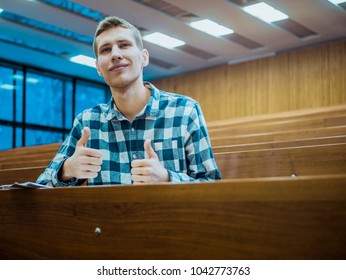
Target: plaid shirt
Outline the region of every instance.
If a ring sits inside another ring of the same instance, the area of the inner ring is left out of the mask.
[[[83,127],[88,126],[92,132],[86,147],[100,150],[102,154],[102,163],[101,170],[96,178],[88,179],[88,185],[131,184],[131,160],[149,158],[144,150],[144,143],[146,139],[151,139],[151,144],[158,156],[161,163],[168,171],[171,182],[204,181],[210,181],[221,178],[218,168],[214,159],[204,118],[197,102],[188,97],[159,90],[151,84],[147,83],[151,88],[151,96],[146,106],[131,123],[115,108],[113,98],[106,104],[100,104],[79,114],[74,121],[73,128],[54,158],[47,168],[38,178],[37,183],[55,186],[80,185],[86,180],[77,179],[66,184],[58,180],[58,173],[65,160],[73,155],[77,142],[80,138]]]

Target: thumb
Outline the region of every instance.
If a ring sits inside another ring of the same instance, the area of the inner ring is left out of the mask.
[[[80,139],[77,143],[76,146],[79,147],[83,146],[86,147],[86,145],[90,137],[91,131],[90,133],[90,128],[88,127],[84,127],[82,131],[82,135]]]
[[[147,139],[144,144],[144,148],[150,160],[152,158],[158,159],[158,156],[157,155],[151,146],[151,140],[149,139]]]

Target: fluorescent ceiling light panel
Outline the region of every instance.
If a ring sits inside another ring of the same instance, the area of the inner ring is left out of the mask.
[[[95,61],[95,59],[91,57],[83,55],[78,55],[73,57],[72,58],[71,56],[70,61],[84,65],[91,67],[96,68]]]
[[[185,45],[185,42],[180,40],[166,35],[159,32],[154,32],[156,33],[149,34],[143,37],[144,40],[163,47],[170,49],[172,49],[179,46]]]
[[[256,4],[244,7],[243,10],[248,13],[264,21],[269,23],[289,18],[288,15],[287,15],[267,4],[262,2]]]
[[[345,3],[346,1],[346,0],[327,0],[330,2],[336,5],[343,3]]]
[[[192,26],[192,27],[201,31],[217,37],[233,33],[235,32],[233,30],[226,27],[208,19],[204,19],[202,20],[196,21],[189,24]]]

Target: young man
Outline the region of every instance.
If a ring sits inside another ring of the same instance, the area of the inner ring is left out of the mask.
[[[158,90],[151,84],[143,81],[142,75],[143,69],[149,62],[149,53],[143,46],[141,35],[135,27],[126,21],[117,17],[107,17],[99,24],[94,37],[94,49],[98,74],[102,76],[112,92],[112,99],[106,104],[101,104],[90,109],[84,111],[76,117],[71,131],[67,138],[50,164],[37,180],[38,183],[59,186],[80,185],[87,179],[89,185],[99,185],[164,182],[210,181],[221,178],[213,156],[204,118],[198,103],[187,97]]]

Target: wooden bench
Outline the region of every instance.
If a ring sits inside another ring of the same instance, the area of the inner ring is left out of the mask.
[[[23,147],[4,151],[0,151],[0,170],[8,170],[0,173],[0,182],[10,179],[11,174],[15,174],[16,171],[11,170],[13,169],[20,169],[18,171],[22,178],[27,178],[27,174],[29,175],[30,173],[27,169],[31,167],[36,167],[47,166],[53,158],[60,147],[62,143],[55,143],[51,144],[42,145]],[[37,174],[35,170],[33,174]],[[24,168],[24,170],[21,169]]]
[[[35,182],[40,174],[44,171],[47,166],[48,165],[43,165],[45,166],[36,166],[7,169],[4,169],[0,170],[0,185],[11,184],[15,182],[17,182],[21,183],[29,181],[31,182]]]
[[[54,144],[49,144],[33,146],[24,147],[12,149],[10,150],[0,151],[0,166],[4,163],[8,163],[9,161],[16,160],[26,160],[26,159],[30,160],[41,159],[46,157],[50,157],[54,156],[60,147],[62,143],[52,143]]]
[[[39,158],[31,160],[25,158],[24,160],[17,160],[9,161],[8,163],[4,163],[0,164],[1,167],[0,170],[13,169],[23,168],[27,168],[39,166],[48,166],[48,165],[51,161],[53,158],[55,154],[54,155],[48,156],[43,159],[41,158]]]
[[[336,106],[323,107],[319,108],[307,109],[276,113],[259,115],[229,119],[213,121],[209,121],[207,124],[209,130],[217,129],[226,127],[249,126],[258,126],[265,123],[276,121],[280,122],[287,121],[298,121],[318,117],[318,118],[335,116],[346,115],[346,105],[338,105]]]
[[[215,158],[223,179],[240,178],[275,177],[283,176],[285,177],[296,176],[314,175],[327,174],[346,174],[346,142],[339,144],[331,144],[300,147],[280,148],[266,149],[262,150],[244,151],[217,153],[214,154]]]
[[[4,158],[15,156],[24,156],[33,154],[37,154],[37,152],[53,152],[53,151],[57,152],[60,147],[62,143],[58,142],[59,143],[46,144],[42,145],[28,146],[24,147],[16,148],[9,150],[0,151],[0,161]]]
[[[322,128],[342,126],[346,126],[346,115],[340,115],[342,116],[322,117],[316,117],[309,119],[305,119],[297,121],[278,121],[274,120],[260,125],[236,126],[223,127],[216,129],[209,130],[209,134],[211,138],[223,136],[228,135],[230,136],[247,134],[264,133],[285,131],[294,130],[300,130],[316,128]]]
[[[270,142],[308,139],[325,137],[342,136],[346,136],[346,125],[344,126],[331,127],[323,128],[318,128],[299,130],[292,130],[275,132],[257,133],[246,134],[236,135],[230,135],[224,134],[223,136],[213,137],[210,138],[212,147],[228,145],[241,144],[253,143]]]
[[[263,260],[333,260],[346,258],[346,176],[318,176],[285,180],[281,178],[234,180],[228,180],[211,183],[189,184],[127,186],[83,187],[25,190],[0,190],[0,259],[48,259],[153,260],[203,260],[250,260],[254,259]]]
[[[260,150],[267,149],[286,148],[293,147],[302,147],[320,145],[336,144],[341,143],[346,143],[346,136],[334,136],[330,137],[325,137],[306,139],[291,140],[285,141],[263,142],[257,143],[239,144],[219,146],[213,146],[213,152],[216,153],[230,152],[241,151]]]

